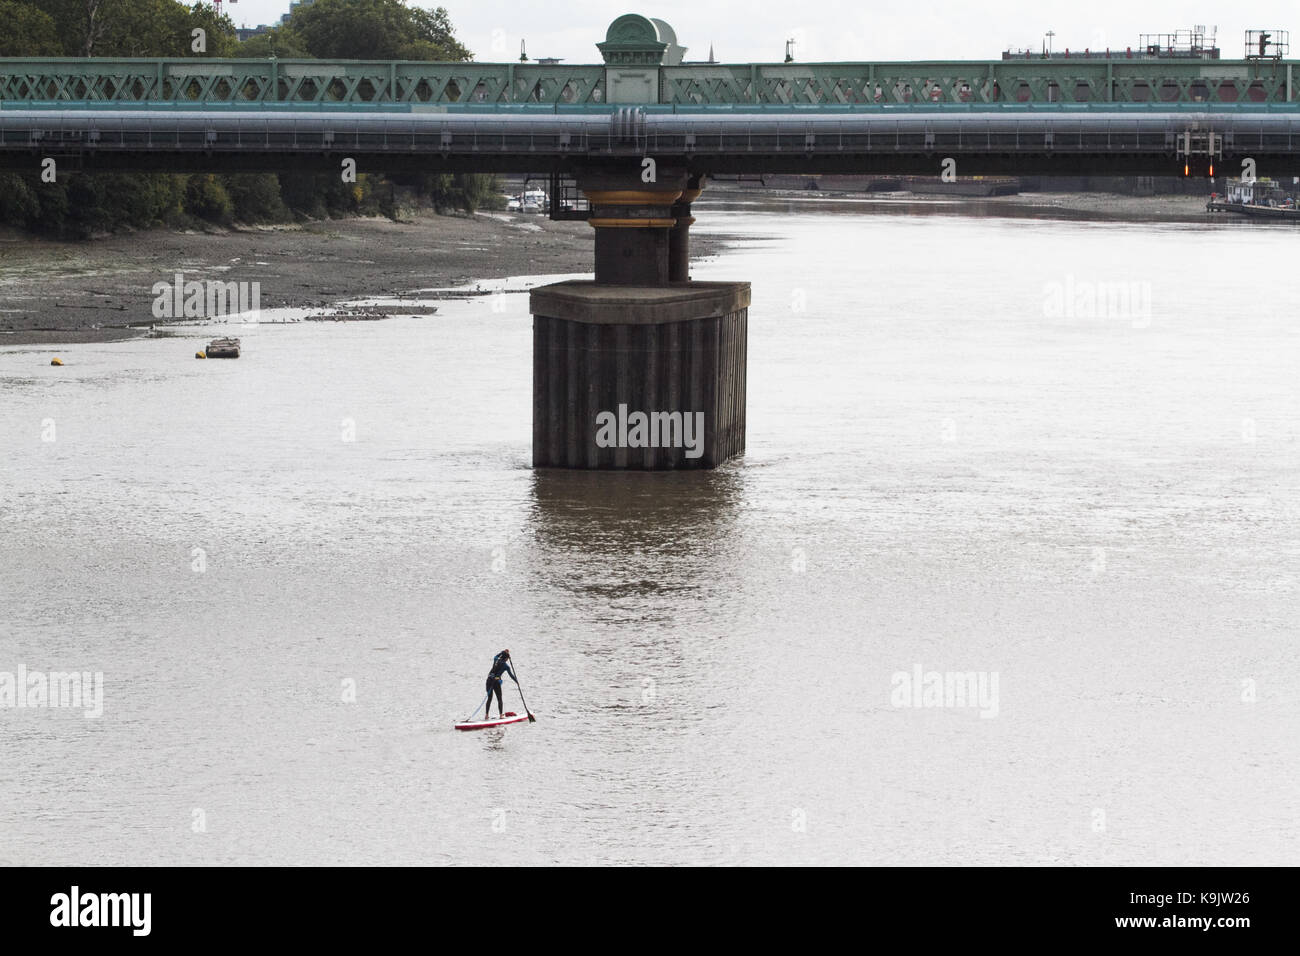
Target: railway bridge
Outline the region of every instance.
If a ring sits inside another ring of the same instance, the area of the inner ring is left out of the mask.
[[[1300,94],[1292,60],[1263,55],[1234,59],[1162,56],[1159,49],[979,61],[741,64],[692,63],[664,21],[629,13],[614,21],[597,47],[604,62],[588,65],[217,59],[0,59],[0,168],[37,171],[51,158],[57,167],[89,170],[336,171],[348,159],[361,171],[549,172],[554,215],[586,218],[595,231],[594,281],[562,283],[534,290],[533,461],[536,467],[647,468],[713,467],[744,450],[748,283],[702,283],[689,280],[690,208],[714,173],[1217,175],[1236,173],[1246,162],[1262,177],[1300,175]],[[588,201],[582,214],[558,204],[561,180],[573,181]],[[703,439],[686,442],[682,428],[702,414]]]

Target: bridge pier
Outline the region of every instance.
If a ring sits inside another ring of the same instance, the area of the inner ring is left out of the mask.
[[[690,282],[689,274],[690,203],[700,195],[702,179],[677,170],[661,170],[655,183],[642,183],[638,169],[603,168],[579,173],[578,184],[591,205],[590,225],[595,229],[595,280],[557,283],[533,290],[529,301],[534,320],[533,399],[533,467],[660,470],[715,467],[744,450],[749,282]]]

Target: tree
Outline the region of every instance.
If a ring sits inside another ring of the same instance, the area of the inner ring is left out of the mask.
[[[278,177],[273,173],[246,173],[242,174],[227,174],[221,179],[233,207],[233,217],[240,222],[250,223],[286,221],[289,214],[283,202]]]
[[[14,173],[0,173],[0,222],[15,226],[26,227],[38,217],[40,206],[34,191],[21,175]]]
[[[49,14],[57,23],[59,35],[63,38],[65,56],[113,55],[102,53],[102,43],[116,14],[125,4],[125,0],[35,0],[36,5]]]
[[[278,27],[263,33],[255,35],[239,44],[238,49],[233,55],[245,58],[309,58],[310,54],[297,43],[292,33]]]
[[[231,57],[240,56],[240,46],[233,23],[226,14],[218,14],[214,4],[197,2],[188,8],[188,16],[182,29],[184,42],[188,44],[194,28],[202,28],[206,34],[206,51],[200,55],[211,57]],[[197,55],[191,52],[182,55]]]
[[[202,219],[218,223],[228,223],[233,215],[234,207],[222,181],[217,175],[209,173],[199,173],[190,176],[184,192],[184,210],[190,214]]]
[[[0,0],[0,24],[4,25],[3,33],[0,33],[0,57],[41,57],[62,55],[63,49],[54,18],[44,11],[27,3],[10,0]]]
[[[192,57],[196,55],[360,59],[468,60],[471,53],[457,40],[445,9],[423,10],[400,0],[322,0],[296,8],[290,23],[239,45],[231,21],[205,2],[187,6],[176,0],[0,0],[0,56]],[[53,184],[40,184],[34,174],[0,174],[0,221],[56,235],[87,237],[102,231],[187,221],[189,216],[220,223],[282,221],[292,213],[314,217],[392,212],[393,181],[377,170],[345,185],[336,174],[130,174],[72,173]],[[497,198],[495,177],[475,175],[417,175],[404,178],[437,209],[472,209]],[[192,30],[199,26],[207,32],[204,55],[191,50]]]
[[[371,60],[404,59],[463,61],[471,58],[470,52],[456,39],[446,10],[440,7],[431,12],[407,6],[404,0],[318,0],[314,4],[296,6],[287,26],[297,44],[313,57],[325,59],[356,59]]]
[[[206,56],[231,55],[237,47],[233,25],[228,16],[218,16],[213,5],[201,2],[188,7],[174,0],[33,0],[31,5],[42,10],[52,18],[63,41],[63,54],[71,56],[175,57],[196,55],[191,47],[193,28],[202,27],[207,34]]]
[[[416,38],[400,51],[400,58],[410,60],[435,61],[461,61],[473,59],[473,54],[455,38],[446,8],[438,7],[431,11],[415,8],[411,11],[416,27]]]

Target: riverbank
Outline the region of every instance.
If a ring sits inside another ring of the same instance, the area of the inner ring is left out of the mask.
[[[1044,215],[1116,221],[1204,222],[1210,218],[1206,208],[1210,190],[1207,185],[1206,195],[1165,195],[1139,196],[1105,193],[1022,193],[978,200],[988,204],[1038,212]]]
[[[253,227],[203,232],[154,231],[118,235],[87,242],[44,241],[16,233],[0,236],[0,346],[114,341],[144,334],[152,321],[153,284],[172,283],[178,271],[188,280],[259,282],[261,308],[326,307],[366,297],[400,297],[415,290],[462,286],[477,280],[511,276],[590,272],[592,266],[593,230],[583,222],[552,222],[539,215],[484,214],[428,217],[402,222],[379,219],[345,219],[294,226]]]
[[[290,226],[253,227],[197,232],[157,230],[76,243],[40,240],[16,233],[0,234],[0,346],[114,341],[145,334],[151,321],[154,283],[172,283],[178,271],[187,279],[259,282],[261,308],[330,308],[359,298],[400,298],[417,290],[453,287],[510,276],[585,273],[592,270],[593,232],[585,222],[553,222],[541,215],[482,213],[474,215],[428,216],[398,223],[385,219],[349,219]],[[844,210],[1019,218],[1061,218],[1107,221],[1209,222],[1204,199],[1197,196],[1132,196],[1098,193],[1035,193],[979,198],[870,194],[868,201],[853,194],[764,190],[719,184],[704,197],[712,202],[801,199],[828,212]],[[693,236],[693,256],[715,255],[727,237]],[[700,202],[699,215],[707,215],[707,202]]]
[[[707,201],[799,201],[831,210],[840,203],[845,210],[868,203],[873,212],[921,213],[979,217],[1044,218],[1102,221],[1158,222],[1203,222],[1212,220],[1205,206],[1211,190],[1208,185],[1204,196],[1167,194],[1143,196],[1096,192],[1027,192],[995,196],[969,196],[905,192],[873,192],[830,189],[807,190],[762,188],[755,183],[723,182],[710,184],[700,207],[707,208]]]

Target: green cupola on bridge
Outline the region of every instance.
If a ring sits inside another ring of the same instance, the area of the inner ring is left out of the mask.
[[[664,21],[635,14],[626,14],[614,20],[608,29],[604,42],[596,44],[608,66],[631,66],[654,67],[679,65],[686,49],[678,45],[674,30]]]
[[[686,49],[678,44],[674,30],[664,21],[635,14],[627,14],[615,19],[608,29],[605,41],[596,44],[605,61],[606,101],[611,104],[643,104],[661,102],[660,68],[680,65]]]

